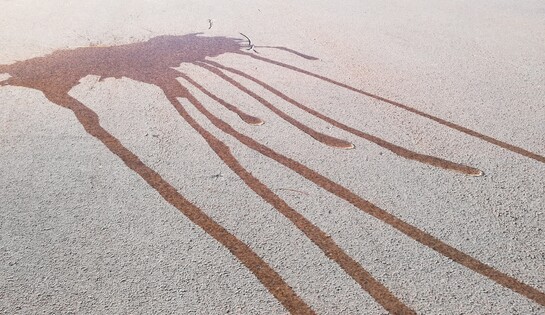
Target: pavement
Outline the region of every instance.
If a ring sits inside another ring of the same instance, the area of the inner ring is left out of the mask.
[[[545,45],[545,5],[540,1],[377,1],[251,1],[69,1],[2,0],[0,26],[0,314],[148,314],[545,314]]]

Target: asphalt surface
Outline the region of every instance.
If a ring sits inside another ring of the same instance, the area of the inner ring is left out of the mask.
[[[342,5],[325,1],[282,3],[263,1],[245,2],[113,1],[74,2],[0,1],[0,139],[0,314],[276,314],[314,312],[320,314],[543,314],[545,310],[545,107],[545,7],[540,1],[448,2],[346,1]],[[244,122],[244,113],[263,120],[264,124]],[[352,149],[335,148],[352,144]]]

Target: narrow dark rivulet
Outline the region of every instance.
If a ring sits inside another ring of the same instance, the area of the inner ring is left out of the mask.
[[[399,146],[395,145],[377,137],[348,126],[321,113],[294,100],[283,93],[262,81],[239,70],[229,67],[224,66],[216,62],[208,61],[205,62],[217,68],[229,71],[248,79],[260,85],[269,91],[283,99],[289,103],[326,122],[340,129],[344,130],[357,136],[372,142],[404,158],[417,161],[422,163],[472,176],[481,176],[483,172],[475,168],[453,162],[439,158],[414,152]]]
[[[295,50],[281,46],[270,46],[254,45],[254,48],[270,48],[285,51],[293,54],[308,60],[318,60],[318,58],[304,54]]]
[[[362,198],[358,196],[346,188],[336,183],[296,161],[280,154],[249,137],[238,132],[228,124],[203,108],[197,108],[219,129],[232,136],[248,147],[274,160],[299,174],[305,178],[340,198],[345,200],[364,212],[391,226],[411,238],[462,265],[494,281],[499,284],[516,292],[544,306],[545,306],[545,293],[538,290],[508,275],[489,266],[432,236],[432,235],[402,220]]]
[[[206,111],[203,105],[192,95],[179,85],[177,80],[169,83],[165,83],[160,86],[171,103],[186,122],[196,130],[207,142],[221,160],[236,174],[244,181],[246,185],[288,219],[323,251],[325,255],[334,261],[380,304],[387,310],[394,314],[417,314],[399,300],[383,285],[379,282],[357,262],[347,254],[325,233],[292,208],[282,199],[244,168],[240,163],[231,153],[229,147],[201,126],[183,107],[176,98],[181,97],[185,98],[201,112]],[[180,74],[183,78],[202,91],[216,99],[217,97],[186,75]]]
[[[69,91],[83,78],[88,75],[97,75],[102,78],[113,77],[127,77],[138,81],[160,86],[165,77],[174,80],[179,73],[171,68],[179,65],[183,62],[192,62],[238,49],[236,40],[222,37],[206,38],[191,34],[183,36],[164,36],[151,39],[147,42],[113,47],[92,47],[56,52],[50,55],[16,63],[8,66],[0,66],[0,71],[9,73],[11,77],[3,83],[11,85],[26,87],[42,91],[51,102],[71,110],[88,134],[98,139],[113,153],[119,157],[127,166],[141,177],[168,202],[230,251],[245,267],[249,269],[270,293],[290,312],[296,314],[315,314],[312,310],[275,271],[249,247],[186,199],[157,173],[144,164],[140,159],[100,125],[98,115],[90,109],[69,95]]]
[[[284,63],[275,60],[252,54],[240,51],[236,53],[279,66],[283,68],[288,69],[310,76],[357,93],[389,104],[433,121],[450,128],[471,136],[490,143],[502,148],[537,161],[540,162],[545,163],[545,157],[517,146],[507,143],[454,123],[430,114],[426,113],[415,108],[365,91],[356,88],[315,73]]]
[[[88,133],[103,143],[110,151],[116,155],[132,170],[139,175],[169,203],[176,208],[195,224],[201,228],[209,235],[224,246],[259,279],[262,284],[291,312],[306,314],[315,314],[297,295],[274,270],[249,247],[185,198],[171,185],[167,182],[156,172],[143,163],[136,155],[126,148],[123,144],[100,125],[98,115],[80,102],[66,94],[57,95],[55,91],[46,90],[44,94],[51,101],[63,107],[70,109]]]
[[[0,65],[0,73],[7,73],[11,76],[0,84],[5,85],[20,86],[42,91],[49,100],[72,111],[87,133],[100,141],[114,154],[143,179],[167,201],[229,250],[241,263],[245,265],[281,304],[290,312],[296,314],[313,314],[312,310],[267,263],[257,255],[254,251],[185,198],[156,172],[147,166],[118,140],[101,126],[97,114],[68,94],[85,76],[94,75],[104,78],[112,77],[116,78],[125,77],[161,88],[181,116],[201,135],[220,158],[257,194],[284,215],[330,258],[334,261],[380,304],[391,313],[414,313],[411,309],[400,301],[360,265],[343,251],[337,244],[240,165],[227,146],[196,122],[178,101],[178,97],[185,98],[214,125],[246,146],[272,159],[334,195],[349,202],[361,210],[386,223],[413,239],[488,278],[545,306],[545,294],[503,273],[448,245],[429,234],[405,222],[302,164],[276,152],[238,131],[208,110],[176,80],[181,76],[210,98],[238,115],[246,123],[258,125],[264,122],[260,119],[248,114],[226,101],[219,98],[186,75],[172,69],[183,64],[195,64],[208,69],[251,97],[297,128],[329,146],[344,148],[352,147],[349,142],[322,134],[307,126],[280,110],[260,96],[225,74],[222,70],[233,72],[249,79],[301,109],[337,127],[382,146],[403,157],[472,175],[477,175],[478,170],[440,159],[418,154],[352,128],[299,103],[267,84],[233,68],[226,68],[219,64],[213,63],[208,59],[225,54],[239,54],[309,75],[355,92],[389,103],[453,128],[524,155],[532,157],[528,152],[403,105],[368,93],[302,69],[241,51],[241,40],[224,37],[207,37],[191,34],[182,36],[160,36],[144,42],[112,47],[89,47],[60,51],[46,56],[18,62],[11,65]],[[308,59],[313,58],[287,48],[271,46]]]
[[[237,131],[228,124],[201,106],[197,106],[198,110],[212,122],[217,128],[230,135],[246,146],[270,158],[296,172],[305,178],[340,198],[345,200],[364,212],[391,226],[411,238],[462,265],[492,280],[501,285],[529,298],[545,307],[545,293],[538,290],[476,259],[445,243],[428,233],[402,220],[353,193],[348,189],[336,183],[296,161],[278,153],[253,139]]]
[[[263,98],[229,77],[225,75],[220,71],[203,63],[194,63],[208,70],[217,75],[224,80],[250,96],[266,107],[284,120],[302,131],[318,141],[332,147],[346,149],[350,149],[354,148],[353,144],[347,141],[323,134],[305,125],[287,114]]]

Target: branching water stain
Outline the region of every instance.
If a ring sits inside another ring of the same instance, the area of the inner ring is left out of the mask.
[[[230,148],[197,122],[177,99],[185,98],[216,127],[237,139],[240,143],[290,169],[332,194],[349,202],[362,211],[382,221],[416,241],[468,268],[540,304],[545,306],[545,294],[530,286],[481,262],[365,200],[348,189],[302,164],[279,153],[238,131],[211,112],[188,91],[176,78],[182,78],[213,100],[235,113],[246,123],[257,126],[263,124],[263,120],[247,113],[203,87],[188,74],[172,69],[186,63],[202,67],[253,98],[285,121],[321,143],[334,148],[349,149],[355,148],[349,141],[321,133],[304,124],[229,76],[227,72],[249,79],[293,105],[333,126],[385,148],[401,157],[440,168],[476,177],[482,174],[480,170],[436,157],[421,154],[391,143],[347,125],[293,99],[266,83],[239,70],[208,60],[223,54],[236,54],[278,66],[287,71],[295,71],[403,109],[464,133],[541,162],[545,162],[544,157],[425,113],[406,105],[377,96],[306,70],[247,52],[240,39],[224,37],[205,37],[195,33],[182,36],[159,36],[145,42],[109,47],[89,47],[59,51],[46,56],[0,66],[0,74],[7,73],[10,77],[0,83],[4,85],[20,86],[42,91],[51,102],[71,110],[88,133],[99,140],[131,169],[139,175],[167,201],[224,246],[248,268],[279,302],[291,313],[310,314],[315,313],[270,266],[249,247],[185,198],[156,172],[146,165],[117,139],[100,125],[100,116],[68,93],[83,78],[89,75],[118,78],[124,77],[159,87],[180,115],[208,144],[218,157],[258,195],[286,217],[332,260],[336,263],[384,308],[392,314],[414,314],[415,312],[396,297],[381,283],[337,245],[334,240],[293,208],[241,165],[231,153]],[[285,47],[273,46],[254,46],[279,49],[307,59],[314,58]]]

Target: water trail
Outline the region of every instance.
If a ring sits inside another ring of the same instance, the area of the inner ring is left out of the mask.
[[[349,90],[372,98],[381,101],[423,117],[434,121],[440,124],[463,133],[495,145],[510,151],[537,161],[545,164],[545,157],[522,148],[496,139],[478,132],[424,112],[404,104],[373,94],[364,91],[348,85],[309,71],[287,64],[278,61],[248,53],[237,51],[236,53],[269,63],[317,78],[324,81]]]
[[[347,141],[323,134],[307,126],[285,113],[263,98],[236,81],[227,76],[217,69],[206,64],[197,62],[195,64],[215,74],[224,80],[255,99],[283,119],[318,141],[332,147],[346,149],[350,149],[354,148],[353,144]]]
[[[207,141],[209,145],[228,167],[244,181],[246,185],[288,219],[325,253],[327,257],[334,261],[383,307],[393,314],[417,314],[396,298],[392,293],[357,262],[345,252],[324,232],[291,207],[268,187],[247,171],[231,153],[228,147],[194,120],[178,101],[176,97],[185,97],[197,108],[205,108],[195,97],[179,87],[164,84],[163,89],[172,104],[184,119]],[[185,74],[181,74],[182,78],[216,101],[222,100]]]
[[[514,291],[532,300],[541,305],[545,306],[545,294],[534,288],[490,266],[485,264],[438,239],[430,234],[408,223],[365,200],[344,187],[336,183],[296,161],[280,154],[245,135],[238,132],[228,124],[198,104],[194,104],[199,111],[204,115],[219,129],[235,138],[240,142],[250,148],[274,160],[299,174],[320,187],[353,205],[364,212],[387,224],[416,241],[445,256],[461,265],[470,269],[509,289]]]
[[[254,48],[268,48],[280,50],[285,51],[291,53],[308,60],[318,60],[318,58],[308,55],[302,53],[292,49],[280,46],[266,46],[254,45]]]
[[[60,95],[54,92],[44,92],[49,100],[72,111],[87,133],[101,141],[109,150],[120,158],[126,165],[143,179],[169,203],[176,208],[195,224],[228,249],[242,264],[246,266],[281,304],[292,313],[303,314],[314,314],[310,307],[303,301],[296,294],[273,269],[245,244],[186,199],[171,185],[167,182],[156,172],[143,163],[136,155],[129,150],[117,139],[103,128],[100,124],[98,115],[89,108],[68,95]]]
[[[69,50],[61,50],[48,55],[17,62],[10,65],[0,65],[0,70],[11,76],[1,83],[42,91],[53,102],[71,109],[90,134],[96,137],[125,162],[128,166],[142,177],[168,201],[231,251],[288,310],[293,313],[312,313],[310,307],[303,302],[272,268],[271,268],[249,248],[208,217],[199,209],[188,202],[156,173],[145,165],[116,139],[100,126],[97,115],[76,100],[68,96],[68,92],[83,78],[89,75],[95,75],[101,78],[113,77],[117,78],[126,77],[137,81],[159,86],[164,78],[175,78],[178,72],[172,69],[183,63],[191,63],[211,57],[234,52],[241,48],[236,39],[224,37],[202,37],[195,33],[182,36],[159,36],[144,42],[108,47],[85,47]],[[242,112],[234,110],[249,123],[261,123]]]
[[[367,96],[375,98],[512,151],[545,163],[545,158],[525,150],[491,138],[404,105],[357,89],[333,80],[296,67],[240,51],[240,43],[237,39],[224,37],[204,37],[194,33],[182,36],[159,36],[144,42],[108,47],[87,47],[58,51],[46,56],[20,61],[10,65],[0,65],[0,72],[9,74],[9,78],[2,81],[3,85],[19,86],[42,91],[51,101],[72,110],[87,132],[99,140],[112,152],[122,159],[129,168],[138,174],[168,202],[177,208],[193,222],[231,251],[291,313],[312,314],[312,310],[283,280],[280,276],[247,246],[183,197],[168,183],[141,161],[115,138],[100,126],[98,116],[91,110],[67,94],[85,76],[94,75],[104,78],[111,77],[118,78],[123,77],[160,87],[169,87],[180,74],[171,68],[184,63],[206,65],[216,73],[224,75],[218,68],[203,64],[207,59],[230,53],[237,53],[302,73]],[[394,216],[356,195],[349,190],[301,164],[276,152],[239,132],[209,112],[188,93],[179,96],[185,97],[216,126],[250,148],[278,162],[331,193],[349,202],[363,211],[386,223],[413,239],[488,278],[545,306],[545,294],[477,260]],[[252,96],[288,122],[312,136],[335,146],[345,147],[352,146],[348,142],[321,134],[295,120],[237,82],[225,75],[226,81]],[[270,190],[263,190],[253,178],[229,159],[231,155],[223,143],[211,141],[217,148],[224,149],[222,156],[245,182],[254,186],[261,196],[281,207],[282,203]],[[378,300],[394,310],[396,297],[381,297],[381,289],[370,281],[366,289]],[[326,249],[334,245],[321,239],[322,235],[317,232],[314,240]],[[337,262],[351,268],[358,269],[347,260]],[[380,142],[378,138],[362,133],[371,141]],[[336,121],[324,119],[328,117],[315,115],[332,124]],[[366,275],[360,269],[360,275],[364,283]],[[335,258],[341,260],[342,253],[337,253]],[[294,102],[299,108],[304,109],[304,105]],[[280,97],[289,98],[280,92]],[[339,123],[337,127],[346,127]],[[347,129],[357,135],[356,131]]]
[[[263,120],[257,117],[250,115],[239,109],[239,108],[232,104],[222,99],[218,98],[217,102],[229,110],[235,113],[245,122],[251,125],[255,125],[256,126],[264,124]],[[203,92],[208,93],[208,90],[203,89]],[[209,96],[211,95],[206,94]]]
[[[357,136],[372,142],[404,158],[441,168],[472,176],[480,176],[484,173],[478,169],[439,158],[414,152],[386,141],[377,137],[348,126],[321,113],[296,101],[262,81],[239,70],[225,66],[213,61],[206,61],[206,63],[218,68],[229,71],[255,82],[274,94],[280,97],[289,103],[326,122],[340,129],[344,130]]]

